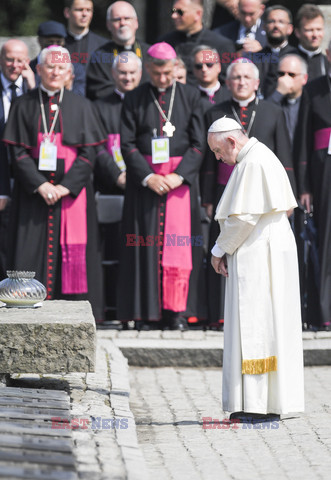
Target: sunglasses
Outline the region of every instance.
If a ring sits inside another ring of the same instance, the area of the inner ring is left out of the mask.
[[[278,76],[280,77],[284,77],[282,76],[288,75],[292,78],[294,78],[299,75],[303,75],[300,73],[296,73],[288,72],[278,71]]]
[[[198,70],[202,70],[203,69],[203,65],[207,65],[205,66],[209,69],[211,68],[216,64],[214,63],[198,63],[194,65],[194,68]]]
[[[172,14],[176,13],[180,16],[182,17],[185,13],[182,9],[172,8],[171,12]]]

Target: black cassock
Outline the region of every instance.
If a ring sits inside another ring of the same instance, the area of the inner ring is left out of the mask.
[[[140,239],[145,243],[147,236],[158,237],[163,228],[166,196],[161,197],[147,187],[142,186],[142,181],[153,172],[143,155],[152,155],[151,142],[155,129],[158,136],[163,135],[162,128],[164,122],[153,100],[152,91],[167,116],[168,113],[172,87],[161,93],[149,83],[145,83],[134,91],[126,94],[122,110],[121,143],[124,160],[127,166],[127,182],[124,207],[119,282],[118,314],[120,320],[160,320],[162,313],[161,262],[162,248],[157,240],[153,245],[127,246],[127,234],[135,235],[136,240]],[[191,235],[193,239],[192,254],[193,269],[190,276],[189,290],[186,313],[187,316],[196,315],[198,308],[198,283],[201,276],[203,252],[202,232],[200,217],[200,206],[198,200],[198,176],[201,163],[204,140],[203,135],[203,122],[200,104],[200,95],[196,88],[177,83],[171,120],[176,129],[170,140],[170,156],[184,156],[175,171],[184,178],[184,184],[189,185],[191,206]]]
[[[120,133],[120,129],[121,113],[123,101],[118,93],[115,91],[107,97],[94,101],[93,104],[108,136]],[[112,183],[113,179],[118,177],[121,172],[114,160],[109,163],[109,157],[102,156],[97,158],[94,171],[94,185],[96,190],[104,194],[123,194],[123,190]]]
[[[54,133],[62,133],[62,145],[77,148],[76,157],[70,169],[66,172],[63,158],[57,158],[56,171],[39,171],[38,160],[32,149],[37,147],[38,132],[43,132],[38,88],[17,99],[11,110],[4,135],[4,139],[10,146],[14,172],[15,182],[12,200],[10,235],[9,269],[35,271],[37,279],[44,283],[47,289],[47,299],[88,299],[91,303],[96,320],[102,319],[102,275],[94,194],[91,180],[97,149],[99,157],[109,157],[102,144],[106,138],[105,132],[89,101],[65,90]],[[71,197],[76,198],[84,187],[86,188],[86,211],[81,211],[80,215],[86,215],[87,229],[86,264],[88,294],[62,295],[61,276],[61,250],[60,246],[61,200],[52,206],[48,206],[36,190],[44,182],[63,185],[69,189]],[[59,101],[59,93],[50,97],[42,91],[48,131]]]
[[[136,40],[130,49],[126,49],[122,46],[116,44],[115,42],[111,41],[102,46],[92,53],[87,69],[86,84],[86,96],[92,100],[106,97],[114,91],[115,87],[115,82],[112,73],[112,64],[115,57],[120,53],[124,55],[126,51],[131,51],[137,55],[141,59],[143,63],[142,78],[141,82],[147,81],[147,74],[144,67],[144,63],[149,45],[143,42],[140,42]]]
[[[285,116],[281,108],[273,103],[261,100],[257,104],[254,100],[245,107],[240,107],[237,101],[229,100],[213,107],[205,115],[205,126],[206,132],[214,121],[225,115],[236,120],[240,120],[245,130],[249,132],[249,137],[255,137],[272,150],[282,163],[288,174],[294,194],[296,189],[293,167],[290,140],[286,125]],[[214,217],[217,205],[225,188],[230,171],[229,167],[217,161],[215,156],[208,147],[201,171],[201,189],[202,205],[213,204],[213,217]],[[216,324],[224,318],[224,306],[225,278],[215,273],[208,258],[207,265],[208,320],[212,324]],[[213,220],[210,227],[209,254],[219,234],[219,223]],[[253,122],[252,118],[254,110],[256,112]],[[237,119],[233,112],[233,108],[237,114]],[[221,170],[224,174],[220,175]]]
[[[331,156],[328,152],[331,133],[331,81],[326,75],[308,83],[303,92],[299,114],[298,129],[299,133],[294,146],[294,155],[298,160],[296,166],[297,172],[298,194],[312,193],[313,197],[314,217],[317,230],[318,249],[320,265],[320,279],[319,300],[316,311],[311,311],[308,304],[309,315],[314,316],[313,324],[321,326],[330,324],[331,318],[331,196]],[[319,316],[319,322],[315,320]]]
[[[185,32],[175,30],[162,36],[159,40],[169,43],[176,51],[178,55],[182,58],[187,68],[187,84],[197,85],[197,80],[194,75],[193,70],[192,53],[195,48],[200,45],[205,45],[217,50],[222,64],[222,70],[220,76],[220,80],[223,85],[225,82],[225,76],[228,65],[236,58],[234,43],[231,40],[220,34],[213,32],[206,28],[202,28],[202,30],[191,35],[187,35]]]
[[[298,54],[307,62],[308,68],[308,81],[314,80],[314,79],[324,75],[328,72],[329,66],[327,58],[322,52],[311,57],[310,57],[303,51],[298,47]]]
[[[201,101],[202,105],[203,113],[205,113],[211,108],[215,105],[217,105],[231,98],[231,93],[225,85],[223,86],[222,86],[215,92],[213,96],[209,96],[205,91],[199,89],[201,97]]]

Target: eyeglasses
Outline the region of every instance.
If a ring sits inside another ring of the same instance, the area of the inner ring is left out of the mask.
[[[280,77],[284,77],[282,76],[288,75],[292,78],[295,78],[297,76],[302,75],[302,73],[296,73],[290,72],[278,71],[278,76]]]
[[[203,69],[203,65],[206,65],[207,68],[210,69],[216,64],[214,63],[196,63],[198,64],[194,64],[194,68],[198,70],[202,70]]]
[[[122,21],[122,20],[128,22],[134,19],[136,17],[117,17],[113,18],[110,18],[110,21],[114,23],[118,23]]]
[[[171,12],[172,14],[176,13],[180,16],[182,17],[185,13],[182,9],[172,8]]]

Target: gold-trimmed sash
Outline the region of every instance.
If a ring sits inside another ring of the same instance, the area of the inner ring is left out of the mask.
[[[267,373],[273,371],[277,371],[277,356],[271,356],[269,357],[260,359],[244,360],[242,362],[242,374],[262,374]]]

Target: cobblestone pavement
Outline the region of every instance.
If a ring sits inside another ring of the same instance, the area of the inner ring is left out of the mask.
[[[215,429],[203,429],[203,417],[210,417],[222,421],[225,417],[221,409],[221,369],[163,368],[150,369],[142,367],[130,367],[130,382],[131,386],[130,403],[136,422],[138,440],[144,455],[151,479],[165,480],[228,479],[243,480],[298,479],[302,480],[329,479],[331,468],[331,367],[305,367],[305,380],[306,412],[302,414],[283,416],[281,422],[275,422],[263,429],[261,423],[254,426],[240,425],[236,428],[225,424],[214,423]]]

